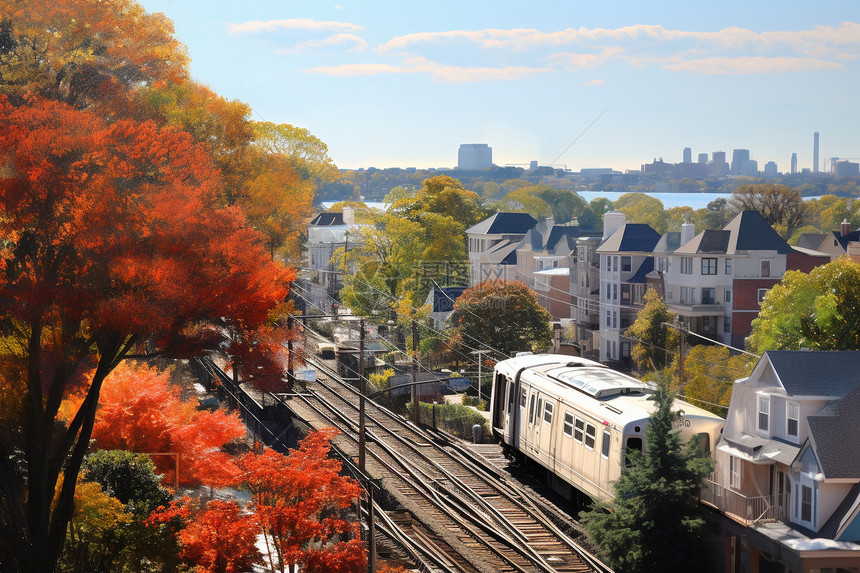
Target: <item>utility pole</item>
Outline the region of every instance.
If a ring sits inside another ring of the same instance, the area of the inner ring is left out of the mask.
[[[483,355],[491,350],[484,349],[472,351],[471,354],[477,355],[478,367],[478,382],[477,387],[478,393],[478,397],[479,403],[482,398],[482,391],[481,387],[482,379],[482,369]]]
[[[684,371],[685,349],[685,344],[686,330],[682,320],[679,320],[679,366],[678,373],[679,381],[678,387],[680,392],[684,392]]]
[[[418,359],[419,346],[417,325],[414,319],[412,321],[412,342],[413,350],[412,373],[412,392],[413,414],[413,422],[420,425],[420,418],[417,381]]]
[[[364,362],[365,331],[363,318],[360,322],[359,349],[359,369],[360,391],[359,426],[359,468],[363,473],[365,469],[365,400],[366,388]]]
[[[288,355],[287,378],[287,392],[292,394],[295,380],[294,371],[294,357],[293,334],[294,319],[292,315],[288,315],[287,321],[288,337]]]
[[[359,339],[359,369],[360,391],[359,424],[359,469],[365,481],[368,500],[368,572],[376,573],[375,514],[373,488],[370,478],[365,469],[366,457],[366,418],[365,409],[366,403],[365,352],[365,331],[364,318],[359,321],[360,328]]]

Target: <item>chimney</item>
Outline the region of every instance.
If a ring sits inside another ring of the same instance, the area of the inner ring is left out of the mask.
[[[617,211],[611,211],[606,213],[605,214],[603,220],[603,240],[607,239],[625,224],[626,220],[624,214]]]
[[[349,225],[355,224],[354,213],[354,209],[348,206],[344,206],[342,210],[342,215],[344,224]]]
[[[555,224],[555,221],[553,216],[548,216],[550,217],[546,217],[545,222],[546,229],[547,231],[551,231]]]
[[[684,222],[681,226],[680,245],[682,246],[694,238],[695,234],[695,225],[688,222]]]
[[[843,219],[842,223],[841,224],[841,236],[845,236],[852,232],[851,225],[847,220],[848,219]]]

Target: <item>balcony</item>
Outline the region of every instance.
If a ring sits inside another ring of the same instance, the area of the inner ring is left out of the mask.
[[[749,497],[745,496],[711,480],[706,480],[699,501],[718,510],[727,516],[748,527],[759,523],[787,521],[790,498],[789,494]]]

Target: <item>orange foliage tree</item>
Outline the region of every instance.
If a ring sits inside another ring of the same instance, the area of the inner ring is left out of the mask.
[[[245,426],[238,416],[222,410],[211,412],[198,410],[196,401],[182,400],[180,388],[170,384],[169,372],[143,366],[133,367],[124,362],[104,382],[92,435],[96,447],[105,450],[117,449],[149,454],[174,453],[178,455],[179,483],[188,486],[202,484],[215,487],[231,484],[238,473],[230,455],[220,449],[225,445],[246,435]],[[175,484],[175,460],[172,456],[154,455],[152,459],[159,473],[164,475],[164,484]]]
[[[233,501],[212,500],[208,502],[205,508],[194,516],[185,528],[180,531],[178,536],[182,547],[182,555],[184,559],[195,564],[197,573],[241,573],[250,570],[252,565],[261,562],[261,555],[256,546],[258,527],[254,516],[243,514],[240,507]]]
[[[360,496],[360,486],[351,478],[340,476],[341,463],[328,457],[331,440],[336,430],[324,430],[309,434],[296,449],[285,456],[273,450],[267,450],[261,455],[250,453],[243,457],[240,464],[245,473],[241,479],[251,493],[253,510],[270,547],[271,567],[278,571],[292,571],[295,565],[307,573],[339,572],[360,572],[366,569],[366,555],[359,536],[359,525],[345,518],[344,513]]]
[[[0,98],[0,334],[3,338],[4,384],[16,386],[17,403],[3,410],[20,412],[20,416],[0,420],[0,561],[18,571],[53,572],[72,512],[76,478],[89,445],[102,383],[124,358],[135,353],[189,351],[215,341],[210,335],[197,345],[198,333],[235,333],[223,344],[250,339],[284,300],[294,273],[272,262],[261,236],[251,228],[238,208],[220,208],[216,197],[219,179],[207,152],[188,135],[150,122],[119,120],[108,124],[93,112],[32,97],[15,106]],[[73,390],[85,392],[80,407],[64,420],[58,413],[62,402]],[[65,476],[55,503],[51,504],[61,475]]]

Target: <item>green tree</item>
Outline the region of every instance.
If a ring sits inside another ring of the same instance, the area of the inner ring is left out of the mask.
[[[613,205],[615,209],[625,214],[627,222],[648,224],[659,233],[665,233],[668,229],[668,218],[661,201],[651,196],[644,193],[626,193],[618,198]]]
[[[658,293],[650,287],[643,296],[644,306],[639,312],[636,318],[624,335],[637,341],[632,350],[632,357],[640,371],[658,371],[663,370],[671,364],[673,354],[678,345],[678,335],[675,329],[666,325],[675,322],[675,314],[671,312]]]
[[[807,215],[807,207],[799,191],[782,184],[749,184],[743,185],[734,190],[729,202],[732,208],[737,211],[748,210],[757,210],[765,219],[783,238],[790,238],[796,229],[805,223]]]
[[[704,555],[703,520],[698,514],[697,495],[704,479],[712,471],[713,461],[701,451],[695,437],[682,446],[680,434],[674,429],[680,418],[672,409],[674,397],[663,382],[654,395],[656,410],[651,414],[646,430],[647,448],[645,452],[629,452],[631,464],[613,484],[615,498],[610,511],[603,504],[581,514],[586,531],[614,567],[621,572],[635,572],[690,571],[692,564],[700,564]]]
[[[454,310],[448,321],[448,333],[450,342],[456,346],[474,347],[484,345],[509,355],[517,351],[546,349],[552,341],[551,316],[538,302],[536,294],[522,282],[497,279],[482,282],[464,291],[454,304]]]
[[[782,281],[770,289],[765,296],[758,316],[752,323],[752,332],[747,341],[750,350],[758,354],[768,350],[795,350],[803,348],[814,350],[860,350],[860,266],[845,256],[828,264],[814,268],[810,273],[787,271]]]

